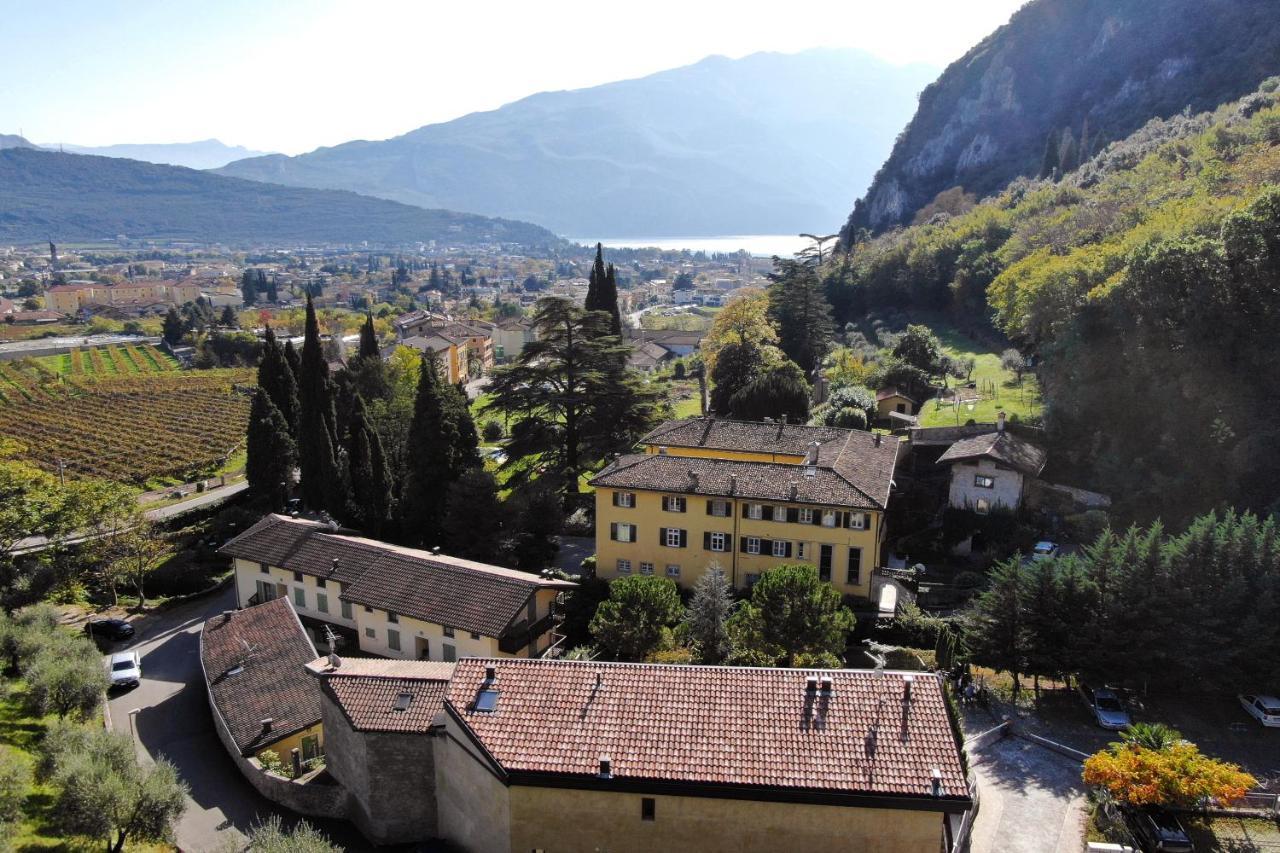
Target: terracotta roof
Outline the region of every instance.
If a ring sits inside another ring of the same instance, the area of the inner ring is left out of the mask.
[[[794,424],[740,421],[716,418],[690,418],[665,422],[640,439],[639,444],[717,449],[801,456],[807,454],[812,443],[826,444],[843,443],[851,430]]]
[[[310,667],[320,678],[321,689],[342,710],[354,730],[367,731],[426,733],[442,709],[444,696],[455,665],[451,663],[419,661],[344,659],[338,669],[329,668],[327,659],[321,658]]]
[[[332,578],[342,585],[342,600],[492,637],[500,637],[505,629],[522,614],[529,598],[539,588],[573,589],[573,582],[546,579],[537,575],[334,532],[327,525],[271,514],[249,530],[222,546],[219,553],[319,577]]]
[[[206,621],[201,632],[200,649],[202,666],[213,704],[224,719],[234,741],[244,755],[250,755],[276,741],[321,721],[319,687],[302,668],[317,655],[288,598],[280,598],[247,609],[216,616]],[[269,731],[264,731],[261,721],[270,717],[273,721]]]
[[[896,387],[888,387],[877,392],[876,397],[877,402],[896,397],[901,397],[913,403],[917,403],[915,399],[897,389]]]
[[[1043,448],[1007,431],[998,431],[958,440],[939,457],[938,465],[973,458],[988,458],[1032,476],[1038,475],[1047,462],[1047,453]]]
[[[514,659],[489,660],[469,658],[458,663],[445,700],[447,710],[462,722],[506,774],[547,774],[581,780],[599,779],[601,756],[610,757],[612,779],[795,790],[843,795],[887,795],[962,803],[969,799],[957,744],[936,675],[914,672],[910,702],[904,701],[907,673],[889,672],[660,665]],[[486,684],[486,667],[495,667],[497,698],[493,711],[475,710],[475,701]],[[806,679],[810,676],[833,678],[833,691],[808,693]],[[931,774],[935,767],[941,774],[942,797],[933,797]]]

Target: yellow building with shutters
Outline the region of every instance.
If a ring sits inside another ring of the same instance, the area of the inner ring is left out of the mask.
[[[640,441],[643,452],[618,457],[590,481],[596,489],[596,548],[598,576],[608,579],[636,574],[661,574],[684,586],[692,585],[713,564],[720,565],[736,589],[747,588],[763,573],[780,564],[810,564],[842,594],[871,598],[872,570],[879,566],[886,532],[884,518],[899,450],[898,439],[860,431],[789,424],[698,418],[664,423]]]

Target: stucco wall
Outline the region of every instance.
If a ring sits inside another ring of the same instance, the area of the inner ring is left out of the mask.
[[[957,462],[952,465],[949,498],[950,505],[957,508],[976,507],[980,498],[990,501],[992,507],[1001,506],[1014,510],[1020,505],[1023,492],[1023,475],[1018,471],[1000,466],[991,459],[980,459],[973,462]],[[994,480],[993,488],[976,487],[974,478],[978,475],[990,477]]]
[[[381,844],[397,844],[437,838],[435,764],[433,754],[434,738],[426,734],[402,734],[354,731],[341,710],[326,695],[322,700],[322,712],[329,745],[328,759],[330,772],[351,795],[349,817],[371,841]]]
[[[511,836],[510,790],[486,769],[472,744],[466,741],[456,722],[449,718],[445,730],[445,736],[435,739],[435,765],[440,837],[449,840],[469,853],[507,853],[513,849],[527,851],[532,847],[513,848]],[[566,821],[595,821],[597,816],[583,814],[565,815]],[[557,838],[550,849],[563,850],[565,838]]]

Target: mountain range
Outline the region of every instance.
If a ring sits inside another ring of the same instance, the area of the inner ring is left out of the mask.
[[[208,172],[125,159],[54,152],[25,147],[0,149],[0,242],[95,241],[123,234],[132,239],[182,240],[250,245],[299,243],[386,244],[438,241],[446,244],[519,243],[528,246],[548,246],[561,242],[551,232],[531,224],[441,210],[429,210],[348,192],[287,187],[221,176]]]
[[[227,145],[216,139],[209,139],[192,142],[147,144],[118,144],[103,146],[86,146],[60,143],[43,144],[39,147],[72,153],[131,159],[158,164],[180,166],[196,169],[216,169],[236,160],[264,155],[266,152],[252,150],[244,147]]]
[[[866,194],[857,203],[842,233],[846,246],[864,229],[875,233],[909,221],[941,192],[958,187],[977,198],[988,196],[1019,176],[1034,176],[1056,165],[1065,172],[1113,140],[1123,139],[1151,119],[1208,109],[1251,92],[1266,76],[1280,72],[1280,18],[1272,0],[1035,0],[1022,7],[1010,20],[955,62],[921,94],[917,110]]]
[[[386,141],[355,141],[293,157],[273,155],[236,161],[218,170],[220,174],[288,185],[347,190],[426,207],[440,207],[539,222],[560,234],[595,236],[681,236],[791,232],[829,228],[843,220],[851,200],[864,190],[913,108],[916,94],[937,72],[924,65],[894,66],[857,50],[813,50],[795,54],[759,53],[738,60],[714,56],[687,67],[585,89],[537,94],[496,109],[426,126]]]

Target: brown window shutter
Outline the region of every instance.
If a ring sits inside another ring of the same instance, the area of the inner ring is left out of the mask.
[[[792,542],[788,541],[785,544],[785,552],[784,557],[789,559],[792,555]]]
[[[747,537],[740,537],[740,552],[745,553],[747,552]]]
[[[618,537],[618,524],[615,522],[610,522],[610,539],[613,541],[617,541]]]
[[[786,521],[790,523],[796,523],[798,520],[798,508],[786,508]]]
[[[667,528],[663,527],[660,530],[660,545],[665,546],[666,542]]]
[[[711,532],[708,531],[703,533],[703,549],[709,551],[711,546]]]
[[[681,549],[687,547],[687,530],[681,529],[679,532],[680,539],[679,540]]]
[[[612,502],[613,506],[620,506],[620,493],[616,491],[612,492]]]
[[[713,515],[713,501],[708,499],[705,503],[706,507],[706,515]]]

